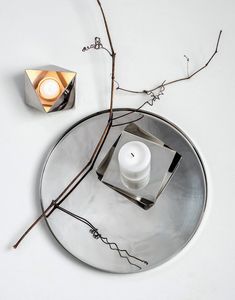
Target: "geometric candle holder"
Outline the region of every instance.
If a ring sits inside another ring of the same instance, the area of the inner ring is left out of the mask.
[[[169,183],[174,174],[175,174],[181,159],[181,155],[177,152],[169,147],[162,141],[148,132],[137,126],[136,124],[132,123],[124,128],[120,136],[117,137],[116,141],[110,149],[99,165],[96,171],[98,177],[103,183],[142,208],[146,210],[152,207]],[[140,189],[137,189],[131,186],[127,187],[121,178],[120,166],[119,165],[118,158],[120,150],[123,146],[132,141],[136,141],[144,143],[149,149],[151,153],[151,164],[150,179],[147,185]]]
[[[76,72],[66,70],[56,66],[50,66],[49,70],[36,69],[32,70],[25,70],[25,100],[26,104],[39,110],[48,113],[69,109],[73,107],[75,102],[75,92]]]

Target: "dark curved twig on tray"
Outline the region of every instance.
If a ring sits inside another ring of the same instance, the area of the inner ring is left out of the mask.
[[[105,244],[109,246],[111,250],[116,251],[117,251],[120,257],[126,259],[130,265],[132,265],[138,268],[138,269],[142,269],[141,266],[138,265],[130,261],[132,260],[129,259],[133,259],[145,264],[146,265],[148,265],[148,262],[130,254],[129,253],[128,251],[124,249],[120,249],[116,242],[110,242],[107,237],[104,237],[99,233],[97,228],[86,219],[77,215],[54,203],[55,207],[61,211],[82,222],[91,228],[90,231],[90,232],[93,236],[95,239],[99,239]],[[123,255],[124,252],[127,255]]]

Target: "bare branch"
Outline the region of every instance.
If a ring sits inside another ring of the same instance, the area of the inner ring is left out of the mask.
[[[109,118],[105,127],[90,159],[85,165],[84,167],[74,178],[60,194],[56,199],[51,202],[51,203],[46,209],[36,220],[24,233],[13,247],[16,249],[21,242],[26,236],[43,217],[49,217],[53,213],[57,206],[61,204],[74,190],[84,179],[90,172],[92,170],[95,163],[106,139],[108,135],[110,129],[112,125],[113,109],[113,104],[115,72],[115,58],[116,54],[115,54],[108,26],[104,12],[100,0],[96,0],[100,8],[102,15],[106,31],[108,37],[111,50],[112,62],[112,77],[111,84],[110,99],[110,103]],[[99,42],[97,39],[97,44]]]
[[[126,113],[123,114],[116,117],[113,117],[113,120],[116,120],[132,114],[139,111],[146,105],[148,105],[153,106],[156,101],[156,100],[160,100],[160,97],[164,95],[165,87],[165,80],[160,87],[159,90],[158,94],[157,94],[153,92],[144,91],[145,94],[151,97],[150,98],[150,99],[144,102],[143,104],[133,111]],[[114,127],[114,126],[115,125],[111,126]]]
[[[210,63],[216,54],[217,54],[219,45],[222,32],[222,30],[220,30],[217,40],[215,49],[213,53],[210,57],[208,61],[201,67],[192,73],[193,74],[188,75],[185,77],[170,81],[165,83],[164,86],[166,86],[182,81],[188,80],[195,76],[198,73],[207,67]],[[119,86],[115,89],[130,93],[141,94],[148,92],[152,92],[160,88],[162,86],[160,85],[159,85],[154,88],[149,90],[147,90],[137,91],[124,88],[123,88]]]
[[[132,259],[138,261],[143,264],[148,265],[148,262],[142,259],[132,255],[126,250],[124,249],[120,249],[117,243],[113,242],[110,242],[108,238],[101,235],[96,227],[86,219],[69,211],[62,207],[61,207],[55,203],[56,208],[57,208],[61,211],[67,214],[81,222],[90,227],[90,232],[95,239],[100,240],[105,244],[109,246],[111,250],[116,251],[119,255],[122,258],[126,259],[130,265],[132,265],[138,268],[138,269],[142,269],[143,268],[135,263],[132,263],[130,259]]]
[[[97,0],[97,2],[100,8],[102,15],[105,27],[109,42],[111,50],[112,55],[115,55],[115,53],[112,41],[111,36],[107,22],[105,14],[102,6],[100,0]]]

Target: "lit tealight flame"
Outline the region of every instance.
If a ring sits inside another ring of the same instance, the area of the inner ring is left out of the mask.
[[[47,77],[48,78],[44,78],[39,84],[39,92],[41,97],[47,100],[53,100],[58,97],[61,91],[60,85],[58,81],[56,79]]]

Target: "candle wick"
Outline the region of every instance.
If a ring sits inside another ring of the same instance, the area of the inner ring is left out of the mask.
[[[134,158],[134,154],[132,153],[131,154]]]

